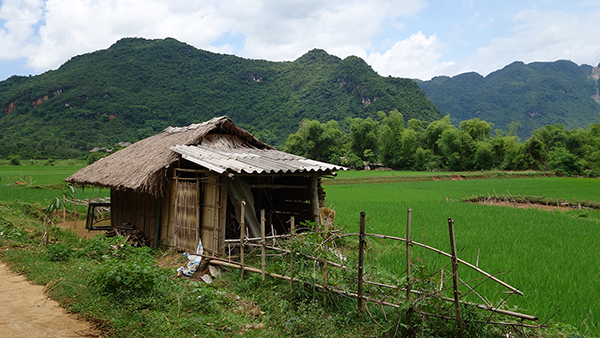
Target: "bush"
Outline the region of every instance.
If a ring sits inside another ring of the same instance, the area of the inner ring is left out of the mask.
[[[29,236],[25,231],[20,228],[16,227],[9,221],[1,217],[0,218],[0,246],[4,245],[8,242],[12,242],[20,244],[24,244],[30,242]]]
[[[18,155],[13,155],[9,157],[9,163],[12,165],[17,166],[21,165],[20,161],[21,157]]]
[[[142,257],[137,257],[129,258],[125,260],[116,258],[102,262],[101,267],[94,272],[93,281],[100,291],[109,294],[116,296],[128,295],[135,296],[146,294],[153,290],[158,285],[166,282],[168,278],[164,271]]]
[[[68,261],[74,254],[74,250],[69,246],[63,243],[56,243],[47,247],[46,258],[50,261],[56,262],[61,261]]]

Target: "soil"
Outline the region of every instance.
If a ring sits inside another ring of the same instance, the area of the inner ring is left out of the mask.
[[[101,337],[101,332],[94,329],[92,324],[86,321],[77,319],[77,315],[67,313],[57,302],[50,299],[44,293],[45,286],[39,285],[31,285],[24,276],[11,272],[4,263],[0,263],[0,312],[0,337]]]
[[[501,206],[519,208],[532,208],[552,211],[556,210],[567,211],[573,210],[573,208],[564,206],[549,205],[536,203],[530,203],[520,202],[491,200],[486,200],[488,201],[474,202],[478,204],[488,205]]]
[[[92,324],[84,320],[79,320],[75,314],[69,314],[55,301],[48,298],[45,294],[45,285],[34,285],[28,282],[25,276],[11,272],[5,264],[0,262],[0,310],[0,338],[11,337],[101,337],[101,332],[94,329]],[[100,232],[97,231],[88,231],[84,229],[85,223],[78,222],[76,231],[79,236],[90,238]],[[63,227],[72,228],[72,224]]]

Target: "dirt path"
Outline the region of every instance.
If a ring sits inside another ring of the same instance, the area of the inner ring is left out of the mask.
[[[93,329],[91,324],[82,320],[78,320],[76,314],[69,314],[56,302],[48,298],[44,293],[44,286],[30,284],[24,276],[15,274],[9,270],[5,264],[0,262],[0,337],[96,337],[100,337],[100,332]]]

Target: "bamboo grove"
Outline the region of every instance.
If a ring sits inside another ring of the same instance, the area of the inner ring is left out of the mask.
[[[498,169],[505,170],[550,170],[570,175],[598,176],[600,172],[600,119],[585,129],[566,130],[562,124],[550,125],[537,129],[528,140],[522,140],[516,135],[521,123],[513,122],[507,126],[508,131],[493,128],[492,124],[477,118],[460,122],[458,128],[450,122],[450,116],[428,123],[415,119],[405,120],[400,112],[394,110],[388,113],[378,112],[379,119],[347,118],[348,131],[344,132],[336,120],[323,123],[316,120],[303,120],[297,132],[289,136],[283,150],[313,159],[362,169],[377,162],[388,168],[403,170],[445,170],[458,171]]]

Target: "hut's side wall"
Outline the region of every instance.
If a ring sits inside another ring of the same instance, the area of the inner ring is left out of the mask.
[[[175,207],[177,194],[176,187],[176,181],[174,178],[170,178],[168,188],[164,190],[166,191],[162,199],[161,214],[161,223],[160,238],[163,243],[172,247],[174,242],[175,220]]]
[[[143,233],[146,238],[152,241],[154,240],[155,212],[156,200],[152,195],[136,193],[129,191],[119,191],[111,190],[111,221],[114,226],[120,226],[126,223],[130,223]]]

